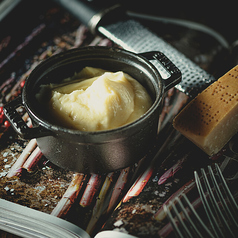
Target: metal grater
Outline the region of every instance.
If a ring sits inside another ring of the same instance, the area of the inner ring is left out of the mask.
[[[149,51],[160,51],[166,55],[180,70],[182,73],[182,82],[177,85],[176,84],[176,88],[183,92],[192,97],[196,96],[197,94],[209,85],[216,80],[213,76],[209,74],[194,63],[184,55],[160,38],[143,26],[138,22],[132,19],[127,20],[119,21],[113,24],[101,26],[98,27],[98,31],[119,45],[128,50],[138,53]],[[153,62],[160,72],[163,78],[167,78],[167,75],[163,68],[157,63]]]
[[[215,78],[202,69],[181,53],[169,44],[135,20],[129,18],[119,4],[115,4],[115,1],[111,1],[114,5],[109,4],[104,6],[105,1],[68,0],[54,0],[69,11],[79,19],[84,24],[88,26],[91,32],[95,33],[99,32],[119,45],[128,50],[136,53],[140,53],[150,51],[160,51],[166,55],[180,70],[182,73],[182,82],[177,85],[176,88],[190,96],[194,97],[195,96],[215,80]],[[166,73],[159,64],[153,62],[160,72],[163,78],[167,78]]]

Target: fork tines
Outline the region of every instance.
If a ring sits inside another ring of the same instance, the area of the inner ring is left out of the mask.
[[[216,163],[214,169],[209,165],[207,172],[203,169],[201,169],[201,174],[200,178],[196,170],[194,173],[199,196],[196,200],[191,203],[185,193],[183,193],[176,197],[166,205],[164,204],[163,208],[175,232],[178,237],[197,237],[201,238],[206,237],[235,237],[238,233],[238,206],[232,194],[229,189],[220,169]]]
[[[209,165],[207,174],[204,169],[201,169],[201,177],[199,178],[198,174],[195,170],[194,174],[198,190],[207,218],[208,218],[211,230],[215,237],[236,237],[238,230],[238,225],[237,221],[238,215],[238,207],[235,200],[232,195],[229,189],[218,165],[216,164],[214,170]]]
[[[214,237],[201,219],[195,210],[193,205],[191,204],[189,200],[185,194],[181,194],[181,197],[177,197],[166,206],[165,204],[163,207],[165,212],[177,236],[182,238],[183,237],[189,237],[193,238],[197,237],[201,238],[206,237]]]

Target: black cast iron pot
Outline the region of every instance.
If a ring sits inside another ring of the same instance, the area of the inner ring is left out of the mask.
[[[21,137],[27,139],[37,138],[37,143],[45,157],[55,164],[63,168],[74,171],[87,173],[91,172],[98,173],[102,173],[112,171],[126,167],[136,162],[146,154],[156,138],[159,117],[161,110],[164,92],[176,84],[181,80],[181,73],[172,63],[169,59],[159,52],[150,52],[137,54],[120,49],[101,47],[85,47],[71,50],[51,57],[43,62],[34,69],[26,81],[23,89],[22,96],[12,101],[4,107],[5,114],[8,119],[14,128]],[[73,76],[75,72],[79,72],[85,66],[101,68],[111,71],[123,71],[139,81],[147,90],[152,98],[153,103],[147,113],[134,122],[118,128],[110,130],[90,132],[68,129],[51,123],[47,118],[47,111],[40,105],[35,96],[41,84],[58,83],[64,79]],[[16,111],[16,107],[23,104],[33,123],[33,128],[28,127]],[[155,66],[148,60],[157,60],[169,72],[170,76],[167,80],[163,80]]]

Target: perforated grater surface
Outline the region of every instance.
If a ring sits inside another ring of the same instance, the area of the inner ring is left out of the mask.
[[[105,26],[99,26],[98,31],[119,45],[128,50],[138,53],[157,50],[163,53],[179,68],[182,73],[182,82],[177,85],[176,84],[176,88],[190,96],[194,97],[201,91],[209,85],[216,80],[213,76],[209,74],[194,63],[184,55],[160,38],[143,26],[138,22],[132,19],[127,19],[129,20],[119,21],[116,23]],[[167,78],[167,74],[161,66],[155,62],[153,62],[160,72],[163,78]]]

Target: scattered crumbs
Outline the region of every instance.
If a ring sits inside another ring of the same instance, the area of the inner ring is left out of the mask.
[[[4,188],[5,191],[9,191],[11,189],[7,186],[5,187]]]
[[[5,172],[0,172],[0,178],[3,177],[5,177],[6,176],[8,172],[4,171]]]
[[[45,190],[46,188],[44,185],[40,186],[39,185],[34,188],[38,190],[41,192]]]
[[[116,227],[119,227],[123,225],[123,221],[121,220],[116,221],[113,225]]]
[[[154,194],[157,195],[159,194],[159,191],[155,190],[157,191],[154,191]]]
[[[167,187],[171,187],[172,186],[172,182],[168,182],[170,183],[166,183],[165,186]]]
[[[15,155],[16,157],[18,153],[11,153],[11,156],[15,158]]]
[[[160,197],[164,197],[166,194],[166,192],[164,191],[158,194]]]
[[[155,214],[157,213],[157,210],[152,210],[152,213]]]
[[[8,158],[7,160],[6,158],[2,161],[6,163],[7,161],[8,163]]]
[[[44,204],[44,207],[48,207],[51,203],[48,199],[42,199],[42,203]]]
[[[152,179],[152,182],[158,182],[159,179],[157,175]]]
[[[177,178],[175,178],[174,181],[174,183],[179,183],[179,179]]]
[[[135,214],[136,213],[136,209],[133,209],[132,214]]]
[[[8,156],[9,152],[4,152],[3,155],[4,158]]]

